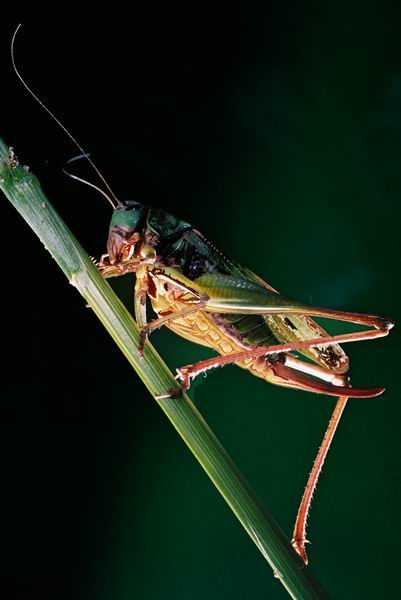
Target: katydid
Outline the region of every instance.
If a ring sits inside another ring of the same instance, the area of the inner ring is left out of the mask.
[[[136,273],[134,308],[136,319],[142,331],[140,351],[152,330],[165,326],[177,334],[194,342],[214,349],[220,356],[182,367],[176,371],[183,390],[187,390],[192,379],[209,369],[233,363],[247,369],[253,374],[277,385],[335,396],[339,398],[314,464],[300,506],[291,543],[306,564],[306,523],[314,489],[343,410],[349,397],[367,398],[381,394],[384,388],[350,388],[348,375],[349,361],[339,343],[385,337],[394,324],[391,319],[369,314],[354,313],[312,306],[286,298],[252,272],[226,256],[207,238],[189,224],[160,209],[147,207],[135,201],[119,202],[113,211],[107,244],[107,253],[100,258],[99,268],[104,278]],[[368,326],[368,330],[333,336],[328,335],[311,317],[324,317]],[[148,323],[146,312],[146,299],[147,295],[158,318]],[[177,394],[176,390],[160,390],[160,396],[167,398]],[[308,358],[309,362],[301,359],[298,354]]]

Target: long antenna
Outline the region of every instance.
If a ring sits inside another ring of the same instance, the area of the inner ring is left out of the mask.
[[[75,180],[88,186],[94,189],[101,194],[112,204],[113,208],[115,208],[108,194],[102,189],[98,186],[89,181],[86,180],[74,174],[67,170],[66,166],[71,163],[83,159],[89,159],[91,155],[87,154],[81,154],[68,160],[67,161],[62,170],[64,174]]]
[[[16,66],[14,49],[16,36],[21,26],[21,22],[17,27],[13,35],[11,43],[11,60],[15,73],[24,87],[30,94],[61,128],[75,145],[90,164],[111,195],[112,199],[106,192],[102,192],[114,209],[115,209],[118,203],[118,200],[110,186],[93,161],[74,137],[63,124],[51,111],[38,97],[27,84],[19,72]],[[96,189],[100,189],[95,186],[75,176],[71,176],[79,181],[83,181]],[[112,198],[116,201],[113,202]]]

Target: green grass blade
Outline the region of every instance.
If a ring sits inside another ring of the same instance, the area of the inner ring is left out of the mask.
[[[83,296],[141,378],[153,396],[169,389],[177,384],[173,376],[150,343],[146,344],[144,361],[140,357],[137,350],[139,338],[138,329],[134,320],[107,283],[101,276],[78,242],[55,211],[42,191],[38,181],[29,171],[10,160],[7,148],[0,139],[0,187],[11,202],[38,236],[70,281]],[[213,433],[201,415],[186,395],[184,398],[156,400],[162,409],[215,485],[288,592],[293,598],[305,600],[328,599],[327,595],[309,569],[304,566],[282,531]]]

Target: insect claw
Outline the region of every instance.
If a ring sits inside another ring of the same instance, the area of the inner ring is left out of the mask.
[[[185,391],[181,385],[180,387],[176,388],[176,387],[172,388],[165,393],[158,394],[154,397],[158,400],[163,399],[176,399],[183,396],[183,395]]]
[[[291,542],[292,545],[294,549],[300,557],[306,566],[308,563],[308,558],[304,547],[306,543],[310,543],[307,539],[302,540],[298,540],[294,538],[293,538]]]
[[[147,329],[144,327],[140,330],[139,339],[138,351],[141,357],[143,358],[144,352],[144,346],[147,339]]]
[[[95,257],[91,256],[89,256],[89,258],[93,264],[97,267],[99,267],[99,262]]]
[[[156,394],[155,396],[156,400],[166,399],[170,399],[172,397],[170,391],[166,393]]]

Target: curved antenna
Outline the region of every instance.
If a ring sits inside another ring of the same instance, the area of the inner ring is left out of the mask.
[[[100,179],[104,184],[117,204],[116,205],[106,193],[102,191],[103,195],[108,199],[114,210],[118,204],[118,200],[110,186],[104,177],[89,156],[78,142],[62,123],[40,99],[36,95],[23,79],[16,66],[14,53],[15,41],[18,32],[21,26],[21,22],[17,27],[13,35],[11,43],[11,59],[14,71],[21,83],[30,94],[61,128],[80,151],[82,156],[86,157],[88,161]],[[100,191],[98,187],[76,176],[68,174],[73,178],[86,184]]]
[[[85,158],[90,160],[90,155],[85,153],[79,155],[72,158],[67,161],[62,169],[63,173],[75,180],[79,182],[83,183],[90,187],[94,189],[103,195],[112,206],[114,210],[116,207],[109,195],[102,189],[94,184],[68,171],[65,167],[69,164],[75,161]]]

